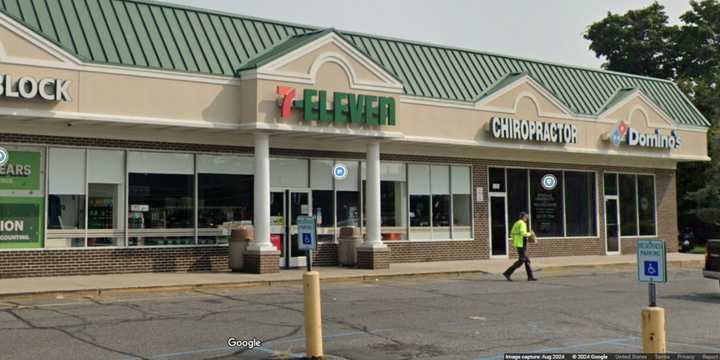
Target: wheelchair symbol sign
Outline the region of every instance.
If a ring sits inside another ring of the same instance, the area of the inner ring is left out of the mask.
[[[299,250],[315,250],[317,245],[316,236],[316,219],[312,216],[301,215],[296,218],[298,236],[296,242]]]
[[[637,271],[638,281],[643,282],[663,283],[667,282],[667,265],[666,245],[663,240],[637,240]]]
[[[651,276],[649,277],[657,276],[658,274],[659,265],[657,261],[645,261],[644,264],[644,272],[646,276]]]

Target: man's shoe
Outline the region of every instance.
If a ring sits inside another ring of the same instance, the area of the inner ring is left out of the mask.
[[[512,281],[511,276],[510,274],[505,273],[501,274],[506,278],[507,281]]]
[[[537,279],[533,277],[534,278],[529,278],[528,281],[539,281]]]

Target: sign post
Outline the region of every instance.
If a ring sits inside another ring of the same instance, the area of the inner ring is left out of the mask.
[[[667,259],[665,242],[661,240],[637,240],[637,261],[638,281],[648,283],[649,306],[642,310],[642,325],[643,351],[646,353],[666,353],[665,330],[665,322],[664,309],[657,306],[656,295],[656,283],[667,283]]]
[[[638,280],[641,282],[648,282],[649,306],[656,307],[656,294],[655,283],[667,283],[666,250],[666,246],[664,241],[660,240],[637,240],[637,254]]]
[[[306,342],[306,358],[319,359],[323,358],[322,328],[321,315],[320,290],[319,275],[318,271],[312,271],[312,252],[317,248],[316,216],[311,216],[303,215],[297,217],[298,233],[297,240],[298,249],[307,251],[307,272],[303,274],[304,304],[304,318]]]
[[[297,217],[298,231],[298,235],[297,239],[298,243],[298,249],[307,251],[307,267],[308,271],[312,271],[312,254],[313,250],[316,250],[317,244],[316,222],[314,216],[308,216],[302,215]]]

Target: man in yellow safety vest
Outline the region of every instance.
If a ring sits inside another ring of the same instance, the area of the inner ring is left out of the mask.
[[[528,281],[534,281],[538,280],[534,276],[530,264],[530,260],[527,254],[527,238],[533,235],[532,232],[528,232],[528,214],[525,212],[521,212],[520,217],[514,224],[511,231],[511,236],[513,244],[517,251],[519,256],[518,260],[507,269],[503,274],[508,281],[512,281],[511,278],[513,272],[518,268],[524,264],[527,275]]]

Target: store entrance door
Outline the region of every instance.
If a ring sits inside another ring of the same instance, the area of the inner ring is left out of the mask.
[[[302,267],[306,265],[306,255],[305,251],[298,249],[297,242],[297,217],[301,215],[311,215],[310,190],[295,190],[285,189],[283,190],[272,190],[271,195],[271,238],[272,242],[281,252],[280,266],[286,268]]]
[[[491,257],[497,257],[504,258],[508,256],[507,248],[508,242],[508,235],[506,213],[507,215],[506,201],[506,197],[503,195],[498,196],[494,195],[490,195],[490,210],[491,240]]]

